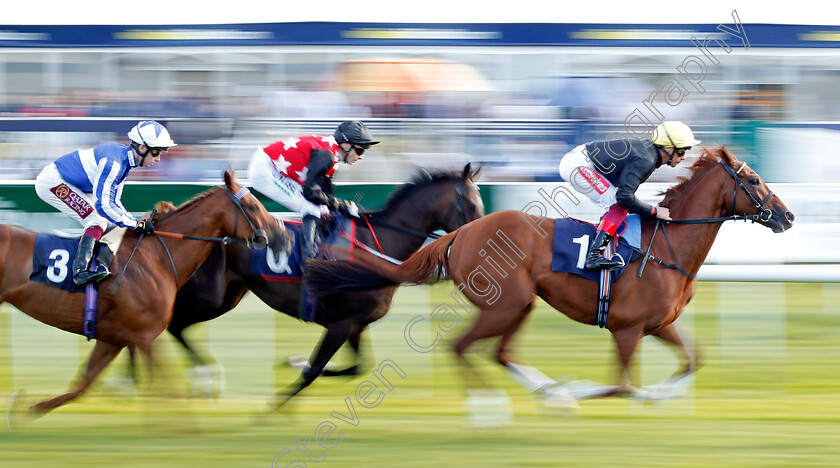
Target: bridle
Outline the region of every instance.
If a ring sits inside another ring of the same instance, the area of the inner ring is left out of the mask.
[[[774,213],[764,206],[774,194],[771,190],[761,201],[747,187],[737,175],[748,165],[744,161],[737,171],[722,161],[718,162],[735,181],[733,192],[732,215],[726,217],[673,220],[666,222],[676,224],[704,224],[729,221],[769,222]],[[677,264],[668,263],[650,254],[653,241],[660,226],[672,256],[676,258],[675,252],[671,244],[665,228],[665,223],[658,218],[646,252],[633,248],[644,256],[636,276],[640,278],[648,258],[665,267],[677,270],[690,280],[694,277]],[[757,212],[752,215],[736,213],[736,205],[739,188],[743,189],[755,207]]]
[[[236,193],[232,193],[226,186],[224,189],[226,194],[237,208],[234,224],[234,236],[216,237],[206,237],[161,231],[154,231],[167,253],[175,279],[179,275],[170,251],[164,241],[162,237],[213,242],[221,242],[224,246],[236,242],[244,242],[249,249],[262,250],[268,246],[269,239],[265,230],[257,228],[253,221],[243,208],[241,201],[245,196],[250,195],[250,191],[245,187],[241,187]],[[111,292],[115,291],[140,243],[147,234],[141,233],[130,255],[123,268],[111,287]],[[237,231],[240,214],[243,216],[251,230],[251,235],[246,238],[234,237]],[[157,211],[153,209],[147,222],[152,222]]]

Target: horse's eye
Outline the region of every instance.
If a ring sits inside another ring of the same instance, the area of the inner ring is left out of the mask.
[[[758,178],[753,178],[749,180],[750,184],[756,186],[760,185],[760,182]]]
[[[246,205],[245,208],[248,212],[254,213],[257,212],[257,208],[256,205]]]

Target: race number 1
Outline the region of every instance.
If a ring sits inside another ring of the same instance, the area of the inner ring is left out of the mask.
[[[576,266],[579,270],[584,268],[586,256],[588,252],[589,240],[590,237],[587,233],[577,238],[573,239],[573,243],[580,244],[579,255],[578,260]]]

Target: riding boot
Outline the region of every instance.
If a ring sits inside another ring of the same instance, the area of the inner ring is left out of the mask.
[[[589,250],[584,267],[587,270],[597,270],[606,269],[611,270],[622,267],[625,265],[620,256],[616,256],[611,259],[604,258],[604,251],[612,237],[604,230],[598,230]]]
[[[93,258],[93,252],[96,241],[94,237],[85,235],[81,237],[73,265],[73,283],[77,285],[82,285],[91,282],[100,282],[108,278],[112,275],[107,266],[97,263],[94,271],[89,271],[89,266]]]
[[[298,317],[305,321],[310,321],[314,320],[314,315],[317,305],[317,301],[314,295],[309,294],[305,274],[303,271],[307,260],[315,258],[315,237],[316,225],[318,218],[311,216],[304,216],[302,221],[300,238],[301,242],[300,248],[301,258],[301,264],[303,279],[301,285],[301,290],[298,313]]]

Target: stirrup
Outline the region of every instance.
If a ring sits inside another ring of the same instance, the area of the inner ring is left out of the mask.
[[[608,259],[601,256],[595,259],[589,260],[588,258],[584,266],[585,270],[597,270],[606,269],[610,271],[626,266],[622,257],[618,255],[614,255],[612,259]]]
[[[97,268],[94,272],[88,269],[80,271],[74,273],[72,280],[75,285],[80,286],[92,282],[99,283],[113,276],[107,267],[101,264],[97,264]]]

